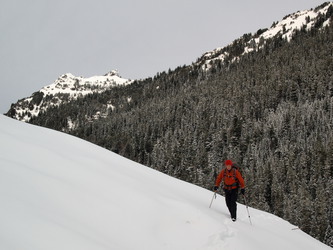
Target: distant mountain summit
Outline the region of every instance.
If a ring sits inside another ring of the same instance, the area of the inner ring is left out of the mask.
[[[132,80],[125,79],[119,76],[119,71],[113,70],[102,76],[94,76],[87,78],[81,77],[77,77],[70,73],[67,73],[61,76],[51,84],[32,94],[30,97],[21,99],[15,104],[13,104],[7,114],[11,117],[23,121],[28,122],[33,116],[37,116],[42,111],[46,111],[49,107],[58,106],[63,103],[71,101],[91,93],[100,93],[110,89],[115,86],[131,84]]]

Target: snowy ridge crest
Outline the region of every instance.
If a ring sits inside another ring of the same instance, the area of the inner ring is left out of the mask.
[[[28,123],[33,116],[38,116],[39,112],[45,111],[49,108],[55,106],[68,102],[92,93],[100,93],[110,89],[116,86],[124,86],[132,83],[132,80],[121,78],[117,70],[113,70],[102,76],[94,76],[87,78],[81,77],[77,77],[70,73],[63,74],[55,81],[51,84],[44,87],[40,90],[32,94],[32,96],[20,100],[10,108],[7,114],[14,118]]]
[[[52,95],[60,93],[68,94],[72,97],[79,95],[85,95],[94,92],[102,92],[112,87],[119,85],[128,85],[131,81],[124,79],[119,76],[117,71],[112,71],[102,76],[95,76],[87,78],[73,76],[70,72],[61,76],[52,84],[45,87],[40,90],[42,92],[46,95]]]
[[[239,56],[234,56],[230,61],[237,61],[242,56],[248,53],[262,49],[265,45],[267,40],[280,36],[288,42],[292,40],[296,32],[303,29],[309,31],[314,28],[322,28],[330,25],[331,19],[333,12],[333,2],[327,2],[317,7],[317,8],[303,11],[299,11],[284,17],[282,21],[274,23],[269,29],[259,29],[256,34],[246,34],[241,38],[237,40],[225,47],[221,47],[205,53],[197,60],[196,65],[200,65],[203,70],[210,70],[212,61],[221,60],[223,63],[228,57],[230,60],[230,55],[228,48],[238,43],[244,43],[244,48],[242,52]],[[320,25],[320,27],[316,26]]]

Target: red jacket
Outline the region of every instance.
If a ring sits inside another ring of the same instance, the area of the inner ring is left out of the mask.
[[[244,180],[240,173],[237,169],[233,168],[230,171],[225,168],[226,169],[223,169],[217,177],[215,184],[216,186],[220,186],[222,179],[224,182],[224,189],[234,189],[240,187],[241,189],[245,188],[245,185]]]

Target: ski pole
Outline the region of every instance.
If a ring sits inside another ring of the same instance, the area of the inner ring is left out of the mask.
[[[214,199],[214,196],[216,200],[216,194],[217,190],[215,190],[209,207],[210,209]]]
[[[243,195],[244,199],[247,211],[249,220],[251,225],[252,225],[251,219],[248,207],[246,197],[243,193]]]

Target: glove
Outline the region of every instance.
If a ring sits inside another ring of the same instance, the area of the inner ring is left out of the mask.
[[[218,186],[214,186],[214,191],[218,190],[219,187]]]
[[[241,194],[244,195],[245,195],[245,189],[243,189],[245,188],[241,189]]]

